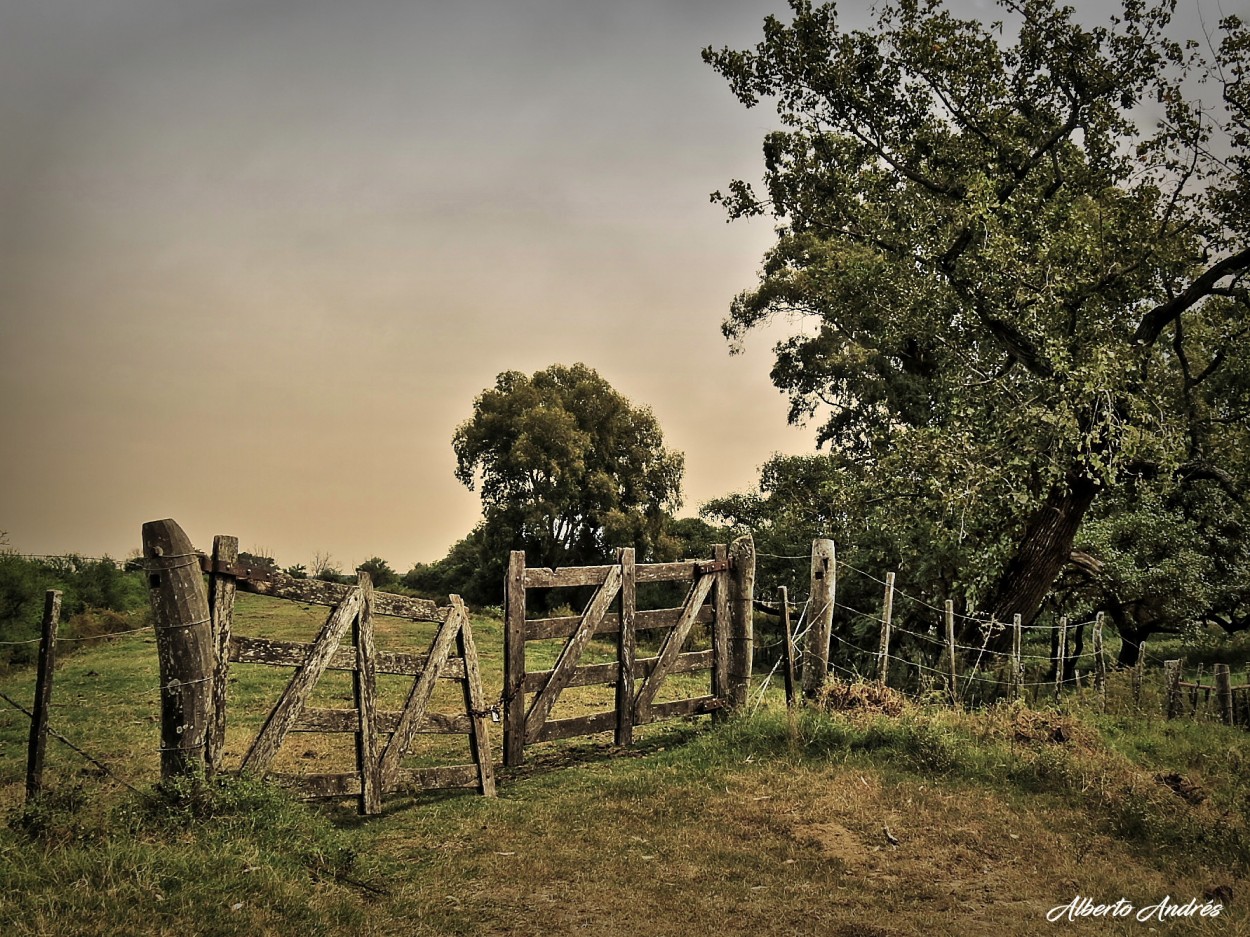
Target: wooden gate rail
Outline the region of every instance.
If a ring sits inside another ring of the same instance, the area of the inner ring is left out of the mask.
[[[731,705],[750,678],[750,601],[745,616],[736,614],[743,603],[730,601],[753,581],[753,551],[743,551],[748,562],[731,562],[727,546],[718,545],[713,560],[636,564],[632,548],[620,549],[616,564],[558,569],[526,567],[523,551],[512,552],[506,582],[504,727],[505,765],[521,765],[528,744],[613,730],[617,745],[631,745],[634,727],[678,716],[718,713]],[[526,619],[526,594],[530,589],[598,586],[581,615]],[[571,718],[548,718],[565,688],[604,684],[616,686],[616,701],[612,710]],[[679,607],[639,611],[634,604],[637,583],[689,582],[687,598]],[[654,701],[663,682],[669,675],[710,670],[710,692],[702,696],[660,703]],[[567,639],[555,665],[549,670],[526,672],[525,643],[554,638]],[[578,664],[592,638],[616,635],[617,661],[608,663]],[[656,657],[636,659],[636,634],[640,630],[667,631]],[[683,648],[696,623],[711,625],[712,648],[688,652]]]

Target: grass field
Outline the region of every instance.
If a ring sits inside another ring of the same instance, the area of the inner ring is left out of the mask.
[[[1113,675],[1111,714],[1098,714],[1087,699],[1068,699],[1063,712],[1006,706],[971,714],[909,705],[901,714],[786,712],[773,689],[758,710],[713,727],[706,719],[643,728],[635,750],[615,751],[608,738],[534,746],[526,768],[501,774],[497,800],[454,791],[388,799],[383,817],[360,819],[350,803],[308,806],[269,786],[233,781],[175,799],[136,794],[52,741],[46,774],[52,790],[37,809],[21,809],[27,717],[6,708],[0,721],[0,934],[637,934],[1022,935],[1047,931],[1107,934],[1250,934],[1250,750],[1245,732],[1204,721],[1161,721],[1153,698],[1132,706],[1126,676]],[[53,725],[143,792],[156,781],[160,706],[152,635],[142,633],[89,646],[66,658],[57,674]],[[232,671],[228,763],[237,760],[288,676],[283,668],[237,665]],[[1203,902],[1205,892],[1226,907],[1216,919],[1046,921],[1046,911],[1081,896],[1145,908],[1166,898]],[[237,631],[270,637],[311,637],[326,611],[240,595]],[[326,772],[350,767],[349,738],[301,733],[286,743],[279,770]],[[474,618],[488,700],[497,698],[502,678],[500,623]],[[377,644],[387,650],[424,650],[432,633],[410,623],[380,618]],[[460,737],[422,736],[418,759],[467,761],[467,744]],[[590,687],[562,701],[557,717],[598,710],[612,690]],[[318,705],[347,706],[347,675],[329,674],[318,688]],[[32,696],[33,673],[15,672],[0,680],[2,691],[24,702]],[[386,677],[383,704],[396,707],[408,682]],[[552,661],[559,645],[529,647],[535,667]],[[456,709],[458,687],[449,682],[437,708]],[[591,647],[598,660],[613,657],[607,643]]]

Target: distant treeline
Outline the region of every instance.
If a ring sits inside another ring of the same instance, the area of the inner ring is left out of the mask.
[[[41,621],[46,591],[56,589],[63,593],[61,612],[61,634],[68,638],[89,638],[143,627],[151,622],[148,594],[141,567],[137,562],[124,565],[108,557],[90,558],[78,555],[33,557],[0,552],[0,671],[33,662],[37,655]]]

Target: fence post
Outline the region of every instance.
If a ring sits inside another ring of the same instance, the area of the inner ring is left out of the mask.
[[[523,686],[526,662],[525,653],[526,592],[524,581],[526,560],[524,551],[511,551],[505,585],[505,631],[504,635],[505,675],[504,698],[504,764],[509,767],[523,765],[525,740],[525,704]]]
[[[28,746],[26,789],[26,802],[30,803],[42,790],[42,780],[55,661],[55,648],[63,593],[58,590],[48,590],[45,596],[35,693]]]
[[[1144,669],[1146,652],[1145,650],[1146,644],[1144,640],[1138,643],[1138,657],[1133,669],[1133,693],[1135,706],[1140,707],[1144,675]]]
[[[954,600],[947,599],[944,604],[944,612],[949,671],[949,692],[952,705],[958,705],[958,699],[956,657]]]
[[[1096,616],[1094,628],[1094,645],[1095,689],[1098,697],[1100,710],[1106,712],[1106,664],[1104,656],[1103,631],[1103,613],[1099,612]]]
[[[732,586],[732,574],[729,568],[727,544],[714,544],[713,549],[713,561],[719,564],[723,562],[724,568],[716,571],[714,591],[713,658],[712,693],[725,706],[729,706],[730,666],[731,656],[730,647],[733,624],[731,592]],[[713,712],[712,722],[721,722],[728,717],[728,709],[721,708]]]
[[[359,723],[356,739],[357,766],[361,782],[359,808],[361,815],[376,815],[381,813],[383,786],[380,761],[376,669],[376,653],[373,618],[373,585],[370,575],[364,571],[357,571],[357,582],[362,598],[361,609],[353,624],[353,640],[357,666],[353,674],[353,695]]]
[[[161,685],[161,780],[181,775],[196,775],[205,769],[205,747],[210,716],[213,647],[207,596],[197,552],[180,526],[172,518],[144,523],[142,530],[143,551],[154,618]]]
[[[1013,638],[1011,664],[1012,680],[1012,695],[1013,701],[1019,701],[1023,690],[1024,676],[1022,657],[1022,615],[1018,613],[1013,615]]]
[[[616,705],[617,717],[614,740],[616,745],[624,747],[632,745],[634,728],[633,717],[635,646],[636,578],[635,549],[631,547],[617,549],[617,561],[621,568],[621,581],[619,601],[620,613],[620,624],[618,636],[618,664],[619,670],[616,691]],[[713,673],[713,694],[724,689],[716,684],[723,682],[723,676],[717,672],[718,668]],[[717,559],[724,559],[724,547],[717,544]],[[718,589],[717,610],[723,605]],[[717,620],[715,627],[723,628],[724,622]]]
[[[208,595],[214,653],[213,678],[211,682],[211,715],[206,741],[206,771],[210,776],[222,768],[227,717],[227,687],[229,671],[229,654],[237,580],[232,572],[226,572],[237,562],[238,542],[236,537],[219,535],[214,538]]]
[[[730,650],[730,697],[734,708],[744,706],[748,699],[753,662],[753,630],[755,563],[755,549],[752,537],[748,534],[734,540],[730,546],[733,574],[731,588],[732,619],[734,624]]]
[[[1067,648],[1067,637],[1068,621],[1067,617],[1061,617],[1056,634],[1056,646],[1055,659],[1056,663],[1055,676],[1055,702],[1059,703],[1066,668]]]
[[[779,605],[783,627],[785,652],[784,661],[785,670],[784,677],[787,708],[793,708],[796,702],[796,678],[792,627],[788,599],[788,589],[783,586],[779,588]]]
[[[1227,664],[1217,663],[1214,669],[1218,700],[1221,718],[1224,723],[1228,725],[1235,724],[1232,696],[1230,668]]]
[[[1177,659],[1164,661],[1165,687],[1165,711],[1167,719],[1172,719],[1179,715],[1181,703],[1181,661]]]
[[[807,612],[808,627],[802,655],[802,688],[804,697],[811,699],[819,692],[828,672],[832,631],[832,620],[836,597],[836,545],[831,539],[816,539],[812,541],[809,597]]]
[[[895,572],[887,572],[886,577],[883,610],[877,666],[877,682],[883,686],[887,683],[889,662],[889,645],[891,633],[892,612],[895,582]]]

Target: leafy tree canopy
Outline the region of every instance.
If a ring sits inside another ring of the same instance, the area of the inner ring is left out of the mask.
[[[499,375],[494,386],[477,397],[472,417],[455,430],[456,477],[469,488],[480,490],[484,515],[483,527],[459,547],[461,553],[486,545],[506,561],[506,549],[526,549],[531,564],[561,566],[602,560],[614,547],[634,545],[642,560],[662,548],[668,516],[680,506],[684,457],[665,448],[661,429],[649,409],[635,406],[590,367],[580,364],[571,366],[555,365],[530,376],[510,370]]]
[[[1245,480],[1250,363],[1246,342],[1250,259],[1250,33],[1236,17],[1225,18],[1208,44],[1170,39],[1174,3],[1129,0],[1107,25],[1088,26],[1053,0],[1000,0],[1002,23],[960,20],[935,0],[904,0],[882,6],[868,30],[842,29],[834,6],[792,0],[792,22],[766,19],[763,41],[750,51],[705,49],[704,56],[744,105],[774,104],[782,127],[764,139],[764,190],[739,180],[715,196],[733,219],[768,214],[779,224],[757,286],[735,299],[723,331],[735,343],[763,322],[782,318],[793,332],[777,346],[773,380],[791,399],[791,421],[814,420],[836,470],[830,513],[929,532],[946,567],[931,570],[935,589],[944,575],[968,581],[994,617],[1034,616],[1066,563],[1085,517],[1118,498],[1123,507],[1147,489],[1202,488],[1205,497],[1236,506]]]

